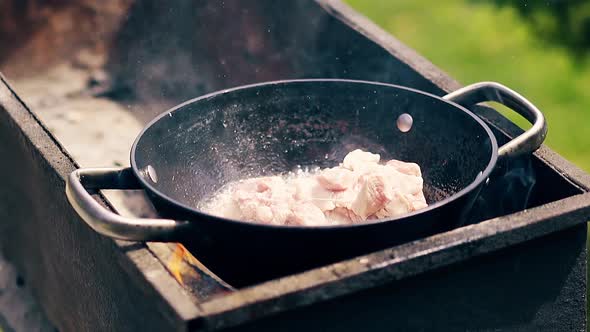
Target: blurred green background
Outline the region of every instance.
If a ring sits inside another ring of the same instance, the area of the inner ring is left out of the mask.
[[[590,172],[590,60],[590,0],[550,1],[490,0],[344,0],[350,5],[428,59],[464,85],[478,81],[498,81],[518,91],[539,107],[546,116],[549,128],[549,134],[546,143],[563,156],[585,170]],[[508,116],[522,125],[515,116]]]

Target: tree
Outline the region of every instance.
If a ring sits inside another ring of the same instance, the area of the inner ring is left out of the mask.
[[[534,32],[542,39],[557,45],[564,47],[579,59],[583,58],[590,50],[590,0],[585,0],[473,0],[476,2],[492,2],[499,6],[510,6],[516,9],[519,14],[531,27]]]

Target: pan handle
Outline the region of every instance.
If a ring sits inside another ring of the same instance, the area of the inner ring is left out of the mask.
[[[521,95],[505,86],[495,82],[481,82],[466,86],[444,96],[443,99],[454,102],[461,105],[470,106],[483,102],[490,101],[494,101],[506,106],[513,110],[525,118],[533,124],[531,128],[509,142],[500,147],[498,151],[499,158],[514,157],[519,155],[532,153],[540,147],[544,140],[547,134],[547,127],[544,116],[534,105]]]
[[[85,169],[79,169],[71,173],[67,179],[66,186],[66,194],[70,203],[79,215],[92,229],[101,234],[112,238],[135,241],[174,241],[188,226],[188,221],[178,221],[167,219],[145,219],[124,217],[110,211],[97,202],[87,190],[114,189],[142,189],[137,180],[131,168],[89,168]]]

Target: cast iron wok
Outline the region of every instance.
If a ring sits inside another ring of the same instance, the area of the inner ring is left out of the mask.
[[[240,87],[210,94],[184,103],[164,113],[148,124],[136,140],[131,151],[131,168],[107,169],[78,169],[69,176],[66,191],[72,206],[89,226],[103,235],[125,240],[182,242],[197,258],[221,278],[235,286],[250,284],[366,253],[454,228],[458,226],[500,158],[511,158],[534,151],[542,144],[547,132],[543,115],[537,108],[517,93],[497,83],[485,82],[468,86],[442,98],[410,88],[373,82],[327,79],[271,82]],[[348,152],[357,148],[381,154],[382,159],[396,159],[418,163],[422,169],[429,207],[400,217],[352,225],[317,227],[264,225],[220,218],[196,210],[198,202],[227,182],[249,177],[282,173],[306,166],[334,167]],[[126,218],[106,210],[91,197],[86,189],[144,189],[160,214],[167,219],[138,219]],[[497,101],[516,111],[533,123],[532,128],[500,148],[488,125],[461,105],[469,106],[486,101]],[[414,121],[411,130],[403,133],[395,122],[404,113],[410,114]]]

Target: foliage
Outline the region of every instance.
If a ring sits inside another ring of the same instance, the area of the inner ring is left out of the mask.
[[[498,81],[520,92],[539,107],[547,117],[549,133],[546,143],[567,159],[590,172],[590,99],[588,91],[590,84],[590,65],[576,60],[564,48],[539,37],[522,18],[520,11],[512,6],[498,6],[491,1],[457,0],[345,0],[352,6],[388,31],[464,84],[480,81]],[[525,124],[510,113],[505,113],[516,123]]]
[[[574,54],[577,59],[582,59],[590,50],[590,1],[586,0],[529,0],[472,0],[476,2],[486,2],[490,1],[499,6],[510,6],[515,8],[522,18],[531,26],[538,37],[553,43],[564,46]]]

